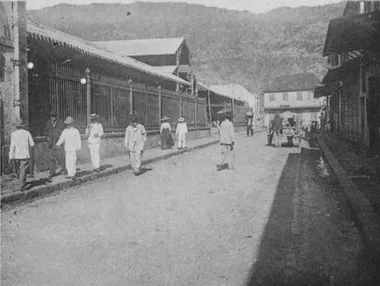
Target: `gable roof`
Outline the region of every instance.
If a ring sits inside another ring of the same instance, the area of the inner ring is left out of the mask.
[[[27,25],[27,31],[28,35],[34,38],[38,38],[51,43],[57,43],[62,46],[68,46],[75,50],[89,55],[93,57],[103,59],[129,68],[173,82],[181,83],[188,86],[190,83],[174,75],[160,71],[146,64],[126,56],[116,55],[110,52],[95,46],[93,43],[55,29],[34,23],[28,20]]]
[[[185,40],[185,38],[182,37],[178,38],[166,38],[146,39],[132,40],[110,41],[97,41],[93,43],[104,48],[112,52],[130,56],[158,55],[166,55],[175,54]]]
[[[302,73],[296,74],[285,75],[275,78],[264,90],[264,92],[278,92],[299,91],[314,90],[317,85],[320,84],[320,80],[315,74],[309,73]]]
[[[174,74],[176,71],[178,67],[176,66],[152,66],[153,70],[155,70],[161,72],[172,74]]]

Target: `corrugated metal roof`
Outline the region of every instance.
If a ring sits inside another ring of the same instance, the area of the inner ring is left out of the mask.
[[[93,42],[97,45],[103,47],[109,51],[130,56],[158,55],[166,55],[175,54],[178,50],[181,45],[186,39],[182,37],[180,38],[165,38],[147,39],[131,40],[109,41],[99,41]]]
[[[209,87],[216,91],[227,96],[227,97],[232,98],[238,100],[247,102],[249,105],[254,106],[255,102],[255,96],[254,94],[250,92],[242,86],[238,84],[230,84],[226,85],[212,85]]]
[[[156,70],[152,67],[146,64],[126,56],[116,56],[108,51],[104,50],[93,45],[93,43],[72,35],[67,34],[61,31],[28,21],[27,26],[27,30],[29,35],[35,38],[44,40],[53,43],[53,42],[63,46],[68,46],[75,50],[88,54],[94,57],[99,58],[140,71],[141,72],[155,76],[169,81],[176,82],[186,85],[190,85],[190,83],[174,75]]]

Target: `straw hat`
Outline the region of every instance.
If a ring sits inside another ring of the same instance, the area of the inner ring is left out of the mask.
[[[64,122],[66,124],[72,124],[76,121],[70,116],[68,116]]]
[[[89,119],[95,119],[100,118],[98,117],[100,116],[95,113],[92,114],[91,113]]]
[[[182,117],[181,116],[178,120],[178,122],[184,122],[186,120]]]
[[[16,127],[17,128],[23,127],[27,125],[26,124],[22,119],[18,119],[14,124]]]
[[[253,116],[253,113],[252,112],[248,112],[247,111],[246,116]]]
[[[162,122],[170,120],[170,118],[166,116],[164,116],[161,120]]]

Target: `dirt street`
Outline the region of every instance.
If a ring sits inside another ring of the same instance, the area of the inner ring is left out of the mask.
[[[368,264],[361,264],[361,244],[359,236],[348,214],[339,204],[339,192],[316,154],[308,152],[301,155],[298,148],[275,148],[266,146],[266,135],[261,133],[252,138],[239,136],[236,146],[236,171],[216,171],[215,165],[219,157],[219,146],[214,146],[149,165],[145,174],[135,178],[128,172],[113,176],[22,205],[5,209],[2,213],[1,251],[2,265],[1,271],[2,285],[131,285],[216,286],[229,285],[320,285],[371,285],[361,283],[365,277],[370,277]]]

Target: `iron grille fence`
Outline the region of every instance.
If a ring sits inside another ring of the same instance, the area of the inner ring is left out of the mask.
[[[162,90],[133,83],[120,79],[94,73],[87,74],[83,71],[69,67],[64,67],[52,64],[50,71],[39,74],[30,74],[29,79],[29,101],[30,129],[33,136],[42,136],[44,126],[51,110],[57,111],[62,120],[71,115],[75,120],[76,126],[83,132],[87,124],[87,112],[98,114],[106,132],[113,132],[124,131],[129,122],[129,117],[132,112],[139,116],[139,121],[149,130],[158,130],[161,116],[168,116],[174,127],[180,115],[185,117],[189,126],[205,126],[207,122],[206,115],[206,101],[202,98],[196,98],[166,90]],[[89,111],[87,105],[88,99],[91,105]],[[81,79],[86,79],[86,82],[81,83]]]

